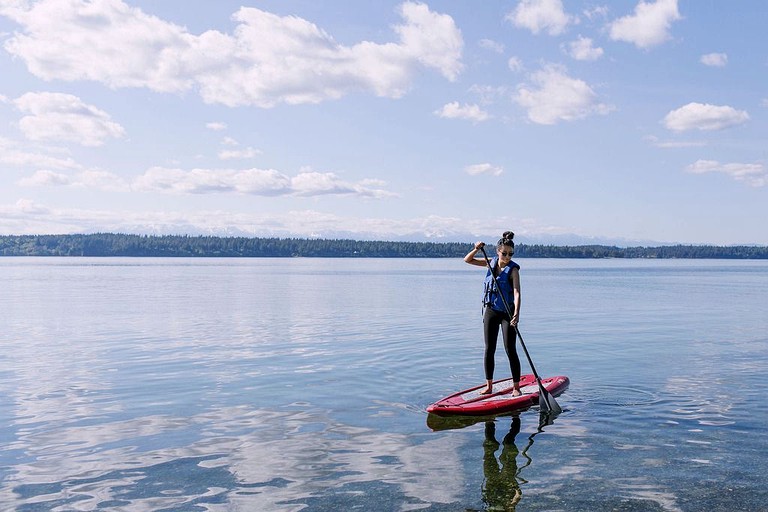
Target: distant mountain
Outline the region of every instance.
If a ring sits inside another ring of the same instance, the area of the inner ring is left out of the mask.
[[[674,243],[670,243],[644,239],[634,239],[610,237],[589,237],[572,234],[550,235],[533,235],[522,235],[519,237],[520,243],[531,245],[535,244],[561,246],[603,245],[621,247],[656,247],[660,246],[677,245]]]
[[[190,224],[179,224],[177,225],[167,225],[154,229],[148,229],[144,225],[124,226],[118,231],[122,233],[155,236],[171,236],[178,235],[228,237],[293,238],[339,240],[451,243],[473,243],[478,240],[491,244],[497,240],[501,233],[489,232],[481,234],[473,233],[463,230],[452,230],[441,228],[432,230],[426,229],[403,234],[376,232],[365,232],[346,230],[326,230],[318,234],[294,233],[284,229],[262,230],[256,232],[235,228],[224,229],[218,228],[206,229]],[[515,239],[517,244],[567,246],[598,245],[621,247],[655,247],[684,244],[688,242],[660,242],[655,240],[612,237],[587,236],[572,234],[556,234],[517,233]]]

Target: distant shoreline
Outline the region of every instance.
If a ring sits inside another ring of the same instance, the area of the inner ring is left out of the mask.
[[[338,239],[268,238],[171,235],[158,236],[104,233],[66,235],[0,235],[0,256],[83,257],[238,257],[247,258],[270,257],[338,257],[361,258],[447,258],[462,257],[471,249],[473,242],[418,242],[366,241]],[[569,258],[592,259],[618,258],[629,259],[768,259],[768,246],[743,246],[675,245],[651,247],[622,247],[599,245],[558,246],[535,244],[518,244],[514,256],[522,258]]]

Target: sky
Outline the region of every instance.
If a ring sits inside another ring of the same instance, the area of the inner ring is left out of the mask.
[[[768,2],[713,0],[551,0],[414,2],[337,0],[0,0],[0,234],[122,233],[491,242],[510,229],[522,243],[566,243],[768,245]]]

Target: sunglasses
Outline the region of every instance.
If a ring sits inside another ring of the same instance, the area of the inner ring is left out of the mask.
[[[500,251],[500,255],[506,257],[511,257],[513,255],[513,251],[507,252]]]

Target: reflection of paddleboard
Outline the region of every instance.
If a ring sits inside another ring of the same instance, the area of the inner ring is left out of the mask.
[[[433,413],[428,414],[426,423],[428,428],[435,432],[455,429],[456,430],[470,427],[478,423],[485,423],[494,421],[499,418],[512,417],[519,417],[521,410],[494,415],[472,416],[453,415],[445,416],[439,416]]]
[[[512,396],[512,378],[495,381],[493,387],[493,393],[488,395],[482,395],[478,392],[486,386],[482,385],[462,391],[444,398],[427,407],[427,412],[441,416],[457,415],[472,416],[492,415],[526,408],[538,404],[539,398],[539,389],[534,376],[529,374],[521,377],[520,386],[522,394],[518,396]],[[561,394],[569,386],[569,379],[565,375],[541,379],[541,382],[545,390],[554,396]]]

